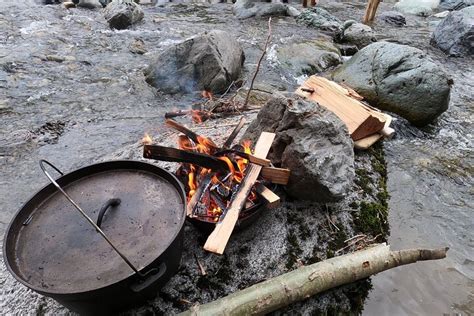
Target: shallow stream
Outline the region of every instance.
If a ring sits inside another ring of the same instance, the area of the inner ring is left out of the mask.
[[[142,72],[152,55],[169,45],[206,30],[215,29],[227,30],[238,38],[246,53],[246,75],[253,70],[266,34],[266,19],[237,20],[232,16],[230,4],[178,4],[145,8],[145,22],[131,30],[110,31],[100,12],[83,9],[66,10],[58,6],[45,6],[26,1],[1,1],[0,9],[0,241],[12,216],[27,199],[47,182],[38,166],[38,159],[45,158],[67,171],[89,164],[114,151],[141,138],[144,131],[156,133],[161,130],[164,112],[171,109],[186,108],[199,97],[198,93],[184,97],[158,95],[145,83]],[[449,109],[437,122],[422,130],[414,128],[401,119],[396,121],[397,137],[385,143],[388,177],[391,234],[389,241],[394,248],[450,246],[447,260],[419,264],[395,269],[373,277],[374,289],[366,303],[365,315],[408,315],[453,313],[474,314],[474,249],[473,182],[474,160],[472,139],[473,119],[474,64],[471,59],[451,59],[428,45],[434,19],[409,17],[405,29],[375,25],[379,38],[406,44],[422,49],[444,66],[454,81]],[[282,44],[303,39],[328,38],[296,24],[292,18],[274,18],[273,43]],[[272,62],[263,66],[258,81],[276,89],[292,91],[297,85],[294,77],[281,71]],[[328,3],[322,0],[330,12],[343,19],[361,19],[365,4],[354,2]],[[22,313],[29,304],[2,286],[0,309]],[[143,40],[148,51],[145,55],[131,54],[129,47],[136,37]],[[1,268],[0,284],[5,284],[6,272]],[[381,11],[390,8],[389,3],[382,3]]]

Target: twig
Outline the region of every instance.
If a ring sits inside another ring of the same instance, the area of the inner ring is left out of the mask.
[[[245,123],[245,118],[243,117],[242,116],[238,124],[230,135],[227,139],[222,147],[225,148],[229,148],[232,144],[232,143],[241,130]]]
[[[204,267],[201,263],[196,255],[194,253],[194,257],[198,265],[202,276],[206,276],[207,274],[207,273]]]
[[[248,91],[247,94],[243,107],[244,109],[247,105],[250,97],[250,94],[253,89],[254,82],[259,71],[261,64],[262,61],[266,53],[268,45],[270,41],[271,37],[271,16],[268,21],[268,34],[262,54],[257,64],[257,67],[254,74]]]

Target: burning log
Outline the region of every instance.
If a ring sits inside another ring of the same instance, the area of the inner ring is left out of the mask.
[[[271,161],[267,159],[263,159],[251,154],[245,153],[237,150],[229,149],[225,149],[227,150],[222,150],[215,153],[214,155],[216,156],[220,156],[231,153],[236,155],[242,158],[244,158],[248,160],[252,163],[265,167],[269,166],[271,165]]]
[[[174,129],[178,131],[179,131],[185,135],[190,139],[196,143],[205,145],[214,149],[217,149],[218,147],[213,141],[209,139],[199,135],[190,130],[184,126],[173,120],[167,118],[166,123],[169,127],[175,128]]]
[[[213,174],[207,174],[203,179],[193,194],[187,205],[187,216],[191,216],[190,217],[194,216],[194,211],[198,203],[202,198],[204,192],[208,190],[209,186],[212,184],[211,179],[212,181]]]
[[[188,151],[169,147],[165,147],[156,145],[144,145],[143,152],[143,157],[146,158],[165,161],[178,162],[188,163],[195,164],[204,168],[214,170],[229,170],[227,163],[219,159],[209,155],[198,153]]]
[[[389,246],[385,244],[379,244],[369,248],[345,255],[332,258],[327,260],[303,267],[257,284],[212,302],[201,305],[196,305],[189,310],[178,315],[184,316],[193,315],[263,315],[269,313],[289,304],[306,299],[311,296],[341,285],[357,281],[386,270],[399,266],[413,263],[424,260],[436,260],[445,258],[448,248],[430,249],[414,249],[395,251],[391,251]]]
[[[251,163],[247,168],[245,176],[240,185],[238,190],[230,204],[223,220],[216,224],[216,228],[214,230],[209,236],[204,246],[205,250],[219,254],[223,254],[225,248],[236,223],[237,222],[240,211],[245,205],[247,198],[259,175],[262,167]],[[255,149],[255,156],[262,158],[266,158],[276,134],[263,132],[257,142]]]

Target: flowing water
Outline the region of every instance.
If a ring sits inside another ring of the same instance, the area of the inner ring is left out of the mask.
[[[191,95],[185,97],[157,95],[144,81],[142,71],[153,54],[178,41],[209,29],[227,30],[239,39],[247,54],[245,75],[254,68],[266,31],[266,19],[236,21],[232,16],[229,4],[168,5],[163,7],[145,7],[145,23],[130,30],[110,31],[100,12],[82,9],[66,10],[57,6],[45,6],[33,3],[3,0],[0,4],[0,227],[1,240],[10,220],[18,208],[38,189],[47,183],[36,162],[42,158],[49,159],[64,170],[70,170],[96,161],[108,153],[140,139],[144,131],[159,132],[164,111],[188,107],[197,96]],[[407,28],[397,29],[375,25],[379,38],[408,44],[420,48],[445,67],[454,80],[449,110],[435,123],[422,130],[414,128],[402,120],[396,121],[397,137],[385,143],[389,175],[391,243],[393,248],[450,246],[448,258],[442,261],[422,263],[387,271],[373,278],[374,289],[366,303],[366,315],[474,314],[474,274],[473,159],[472,145],[474,72],[472,60],[448,58],[428,44],[433,24],[431,19],[409,17]],[[274,18],[273,43],[282,44],[298,40],[324,36],[296,25],[291,18]],[[278,89],[293,90],[297,81],[270,64],[263,67],[259,80]],[[356,2],[321,3],[342,19],[361,19],[364,4]],[[3,287],[1,308],[11,303],[18,305],[17,311],[28,311],[28,303],[8,296],[8,289]],[[144,55],[131,54],[128,47],[136,38],[143,40],[149,52]],[[0,275],[1,284],[5,284],[5,275]],[[382,11],[390,6],[382,3]]]

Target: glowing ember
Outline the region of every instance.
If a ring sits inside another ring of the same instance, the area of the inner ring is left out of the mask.
[[[206,99],[208,99],[212,101],[213,100],[213,96],[212,92],[205,90],[204,89],[201,93],[202,97]]]
[[[143,138],[142,137],[141,143],[144,145],[151,145],[153,142],[153,140],[151,136],[146,133],[145,134]]]

